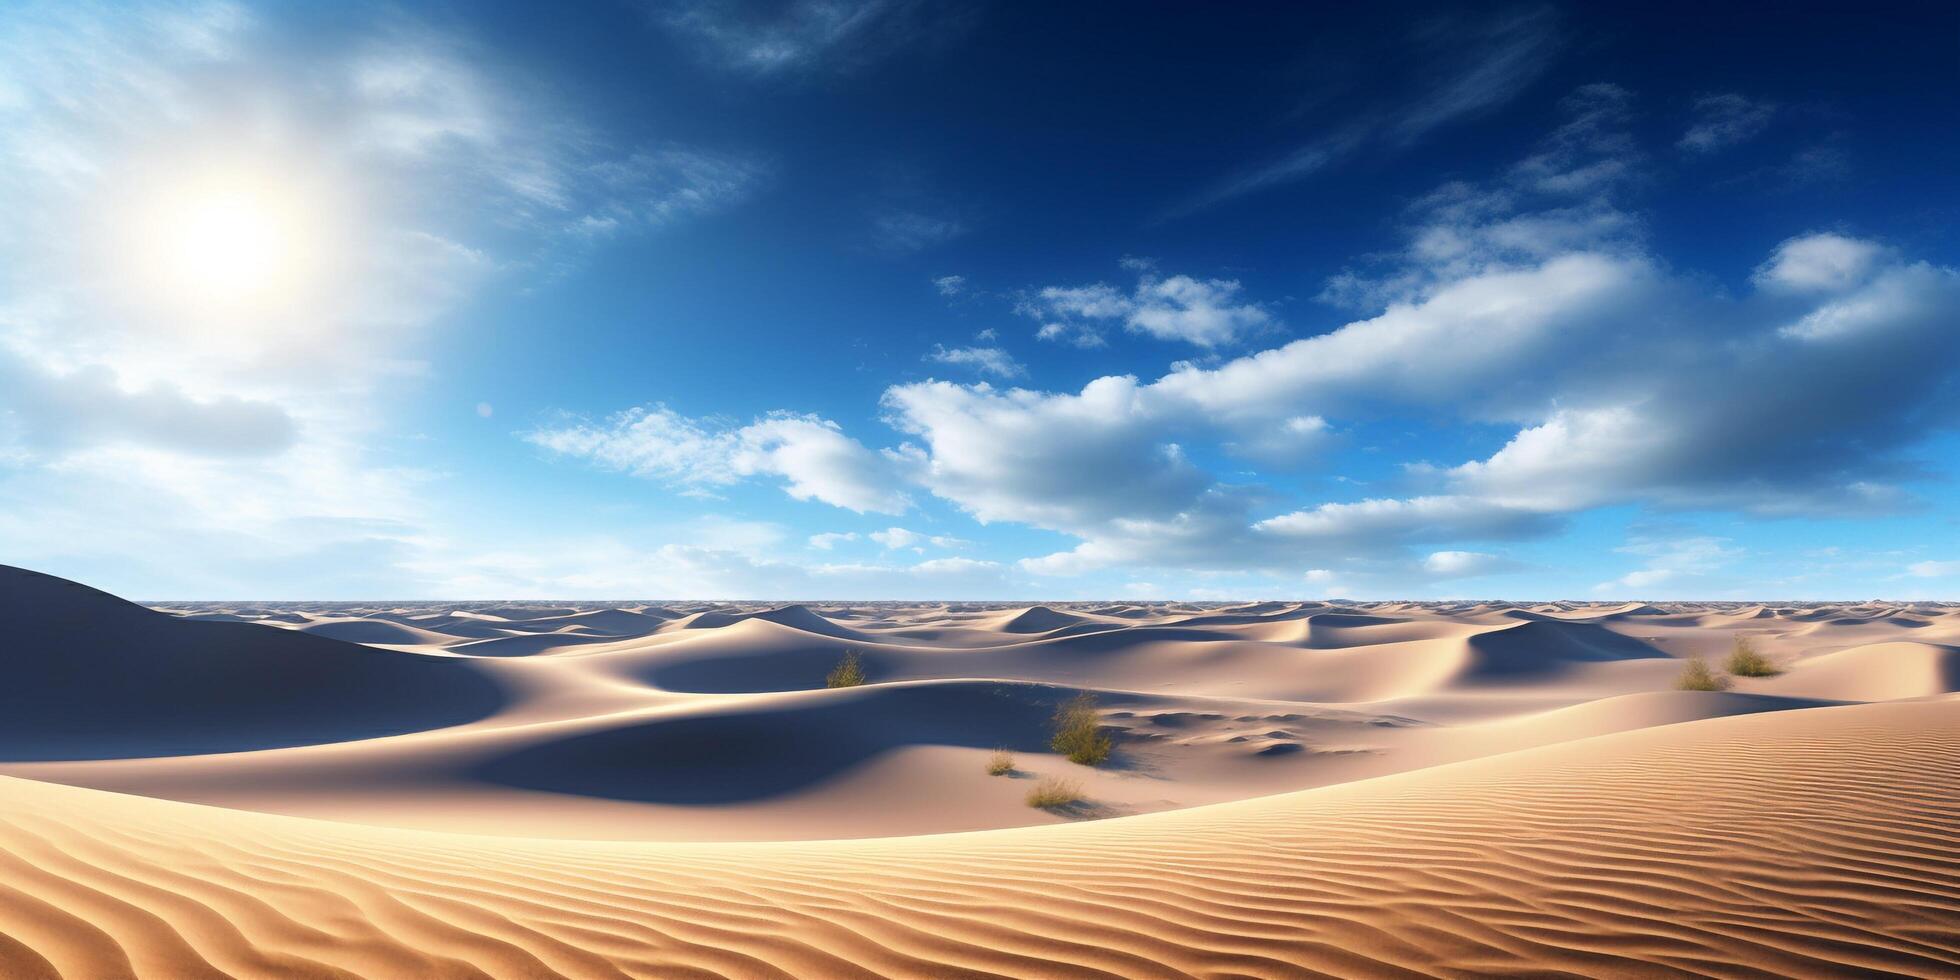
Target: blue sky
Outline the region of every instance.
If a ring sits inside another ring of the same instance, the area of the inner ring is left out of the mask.
[[[1243,597],[1960,598],[1960,493],[1953,485],[1960,362],[1958,19],[1918,5],[1762,12],[1707,5],[1297,8],[1261,5],[789,1],[480,5],[22,4],[0,10],[0,559],[142,597],[1239,598]]]

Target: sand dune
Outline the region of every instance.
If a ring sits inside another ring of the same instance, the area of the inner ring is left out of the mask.
[[[1655,973],[1936,976],[1960,973],[1960,784],[1960,703],[1945,701],[1756,714],[1628,733],[1327,789],[1124,820],[939,837],[752,845],[610,844],[486,838],[357,827],[205,808],[11,780],[1,783],[0,971],[9,976],[834,976],[877,975],[1124,976],[1505,974],[1648,975]]]
[[[1937,926],[1957,913],[1960,607],[1932,604],[1253,603],[1249,604],[391,603],[177,604],[155,612],[70,582],[0,569],[6,686],[0,686],[0,976],[365,975],[1390,975],[1398,973],[1954,973],[1956,942]],[[1096,769],[1069,763],[1047,745],[1055,706],[1083,692],[1094,697],[1114,754]],[[1686,656],[1717,662],[1744,638],[1782,668],[1714,693],[1673,689]],[[1044,776],[1077,780],[1084,799],[1053,810],[1026,806],[1026,789]],[[825,677],[847,652],[860,657],[868,684],[829,690]],[[1009,774],[985,772],[995,748],[1015,754]]]
[[[466,662],[381,650],[264,625],[181,619],[146,609],[78,584],[0,565],[0,630],[5,630],[4,682],[0,684],[0,760],[34,760],[176,755],[348,740],[459,724],[488,715],[504,704],[504,690]]]
[[[1764,689],[1786,694],[1870,701],[1926,697],[1960,690],[1960,647],[1910,641],[1895,641],[1857,646],[1801,661],[1785,675],[1759,684]]]

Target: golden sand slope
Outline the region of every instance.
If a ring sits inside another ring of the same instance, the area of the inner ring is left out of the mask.
[[[1960,975],[1960,701],[1949,699],[1731,717],[1626,733],[1315,791],[1119,820],[946,836],[839,842],[695,845],[517,840],[370,828],[194,806],[0,778],[0,976],[243,976],[845,976],[865,974],[1065,976],[1510,974],[1544,970],[1596,976],[1659,972]]]

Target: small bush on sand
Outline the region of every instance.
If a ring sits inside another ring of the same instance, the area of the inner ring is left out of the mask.
[[[1100,719],[1093,696],[1083,693],[1064,703],[1058,708],[1054,718],[1054,732],[1050,747],[1072,761],[1082,765],[1095,766],[1108,759],[1113,746],[1112,738],[1101,733]]]
[[[1013,755],[1004,749],[996,749],[989,758],[986,770],[988,774],[997,776],[1012,773],[1015,768],[1015,761]]]
[[[1044,777],[1027,793],[1026,802],[1031,807],[1048,809],[1068,806],[1079,802],[1083,799],[1079,782],[1055,777]]]
[[[1746,677],[1764,677],[1775,676],[1783,672],[1781,668],[1755,649],[1748,638],[1737,636],[1734,642],[1734,646],[1725,663],[1725,668],[1730,674]]]
[[[1697,658],[1689,660],[1685,665],[1675,687],[1681,690],[1694,691],[1717,691],[1726,690],[1730,684],[1727,679],[1711,670],[1705,662]]]
[[[840,688],[860,686],[867,682],[859,652],[852,650],[846,652],[839,664],[827,675],[826,684],[828,688]]]

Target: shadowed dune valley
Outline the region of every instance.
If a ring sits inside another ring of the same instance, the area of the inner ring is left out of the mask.
[[[1960,113],[1960,4],[1394,0],[1371,3],[1043,3],[1002,0],[112,0],[0,0],[0,980],[1279,980],[1283,978],[1960,978]]]
[[[0,974],[10,977],[215,976],[1314,976],[1479,975],[1951,976],[1960,964],[1960,604],[1334,603],[180,603],[147,608],[70,581],[9,567],[0,571],[9,683],[0,693]],[[1682,689],[1692,664],[1707,667],[1711,690]]]

